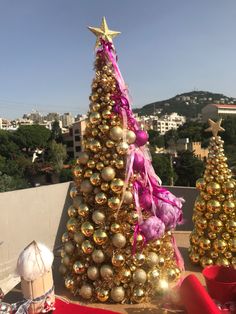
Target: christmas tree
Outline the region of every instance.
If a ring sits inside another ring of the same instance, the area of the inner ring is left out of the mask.
[[[211,131],[213,135],[210,140],[209,147],[209,152],[204,177],[197,180],[196,187],[200,193],[195,202],[193,216],[194,228],[190,236],[190,258],[193,263],[199,263],[203,267],[214,264],[228,266],[231,264],[236,265],[236,221],[235,190],[236,189],[235,182],[232,178],[231,169],[228,170],[227,159],[224,154],[223,141],[217,132],[225,130],[221,126],[221,121],[215,122],[209,119],[210,127],[205,131]]]
[[[118,67],[116,53],[111,39],[120,33],[109,30],[104,17],[100,28],[88,27],[97,36],[95,68],[96,74],[92,84],[92,92],[90,96],[90,108],[85,132],[84,149],[81,153],[73,170],[75,186],[71,190],[73,205],[68,208],[69,219],[67,223],[67,230],[63,235],[62,263],[59,271],[64,275],[66,288],[85,299],[103,302],[143,302],[156,291],[160,292],[168,287],[169,283],[175,282],[179,278],[183,263],[171,231],[182,221],[182,199],[177,198],[161,186],[161,181],[154,171],[147,146],[148,133],[140,128],[133,114],[127,89]]]

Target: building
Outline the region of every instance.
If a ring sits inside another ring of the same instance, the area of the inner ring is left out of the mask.
[[[61,116],[60,120],[62,121],[62,126],[66,128],[70,127],[71,126],[72,126],[75,121],[74,117],[70,114],[72,113],[65,113]]]
[[[79,152],[83,150],[82,146],[84,133],[85,132],[86,124],[86,120],[84,119],[80,119],[82,120],[77,121],[69,128],[68,132],[64,133],[63,134],[63,139],[66,145],[67,149],[67,153],[70,158],[77,158],[79,153]]]
[[[181,116],[176,113],[172,113],[169,115],[165,115],[160,118],[156,117],[155,121],[154,119],[152,125],[152,129],[157,131],[162,135],[163,135],[168,131],[172,129],[177,129],[186,122],[186,118],[183,116]]]
[[[4,130],[8,130],[10,128],[11,124],[12,123],[8,120],[3,118],[0,118],[0,131],[1,129]]]
[[[177,156],[178,152],[189,150],[189,151],[193,152],[193,153],[198,159],[202,160],[206,160],[206,159],[208,156],[209,151],[208,148],[202,148],[201,143],[202,142],[191,142],[190,143],[189,138],[181,138],[183,139],[178,139],[175,143],[173,140],[169,141],[168,146],[168,150],[167,148],[166,153],[168,153],[174,156]]]
[[[213,103],[215,104],[209,104],[205,106],[202,110],[202,120],[203,122],[207,122],[209,118],[214,120],[218,120],[219,118],[223,118],[227,116],[235,116],[236,118],[236,104],[217,104]]]

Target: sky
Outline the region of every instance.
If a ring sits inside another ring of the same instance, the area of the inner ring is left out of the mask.
[[[236,98],[236,0],[91,0],[0,0],[0,117],[12,119],[36,109],[43,114],[50,112],[70,112],[74,115],[86,113],[88,109],[91,83],[94,75],[93,71],[95,36],[87,30],[87,26],[100,27],[102,16],[105,16],[110,29],[123,33],[113,40],[119,59],[120,68],[133,100],[133,108],[142,106],[148,103],[169,98],[181,93],[196,89],[222,93]]]

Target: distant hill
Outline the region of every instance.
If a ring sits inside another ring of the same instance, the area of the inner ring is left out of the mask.
[[[213,103],[236,104],[236,98],[228,97],[222,94],[214,93],[206,91],[193,91],[174,96],[174,97],[169,99],[148,104],[139,109],[134,109],[134,111],[140,115],[152,115],[156,114],[158,115],[169,114],[173,112],[177,112],[178,114],[183,115],[190,119],[197,117],[200,112],[201,114],[201,109],[208,104]]]

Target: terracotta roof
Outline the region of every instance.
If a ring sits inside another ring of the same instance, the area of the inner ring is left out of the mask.
[[[219,108],[225,108],[232,109],[236,109],[236,104],[213,104],[215,103],[211,104],[211,105],[216,107]]]

